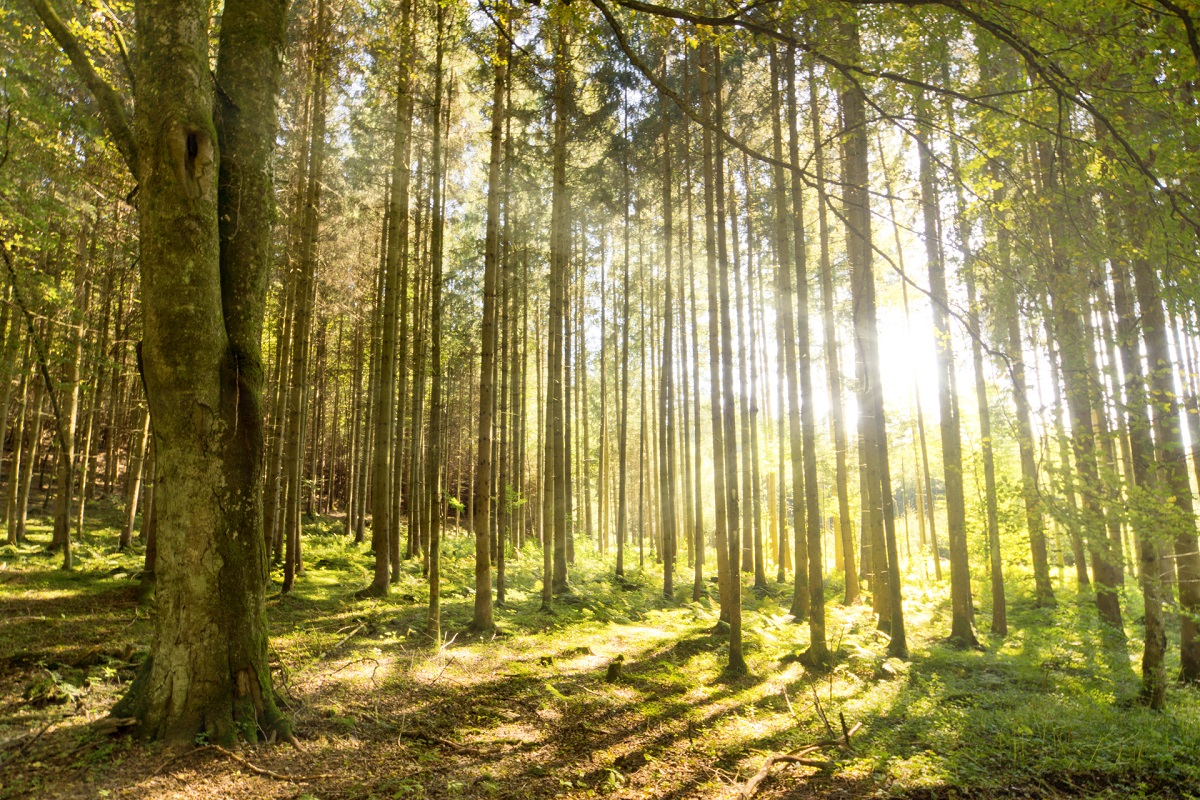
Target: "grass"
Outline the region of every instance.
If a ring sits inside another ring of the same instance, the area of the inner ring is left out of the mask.
[[[369,580],[372,556],[338,534],[339,522],[319,519],[306,527],[304,572],[291,595],[270,597],[271,652],[279,694],[305,743],[305,750],[265,746],[244,747],[239,757],[293,780],[266,778],[214,749],[179,755],[88,727],[110,709],[146,652],[154,612],[137,604],[135,579],[142,553],[115,553],[119,510],[100,503],[77,550],[79,568],[66,574],[45,550],[49,521],[35,519],[27,545],[0,550],[0,763],[0,797],[575,798],[732,798],[767,757],[828,737],[820,713],[833,726],[863,724],[851,751],[826,750],[831,767],[778,766],[755,797],[1194,797],[1200,788],[1200,695],[1172,688],[1163,714],[1136,706],[1139,628],[1133,621],[1122,636],[1099,626],[1090,597],[1064,587],[1054,609],[1036,609],[1016,581],[1010,589],[1010,636],[989,639],[981,610],[981,650],[956,650],[941,642],[949,630],[947,585],[904,587],[911,661],[888,660],[867,606],[841,607],[835,580],[829,586],[829,641],[840,653],[833,672],[810,675],[794,657],[807,646],[807,628],[788,617],[790,586],[743,592],[748,676],[730,679],[722,672],[726,650],[714,600],[692,602],[682,566],[675,601],[661,598],[661,577],[652,561],[616,584],[606,563],[581,541],[570,593],[547,615],[540,607],[540,554],[535,548],[509,561],[508,605],[496,611],[498,635],[478,638],[465,632],[472,614],[472,539],[460,533],[447,538],[443,556],[442,641],[433,645],[423,636],[426,594],[419,563],[408,562],[388,599],[355,601],[352,594]],[[606,669],[622,656],[622,679],[607,683]],[[1126,617],[1136,621],[1140,599],[1126,597]]]

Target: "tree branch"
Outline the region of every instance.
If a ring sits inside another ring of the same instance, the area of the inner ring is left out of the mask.
[[[101,116],[113,140],[114,144],[136,180],[138,174],[138,159],[136,143],[130,122],[118,93],[101,78],[80,44],[47,0],[28,0],[30,5],[79,74],[97,102]]]

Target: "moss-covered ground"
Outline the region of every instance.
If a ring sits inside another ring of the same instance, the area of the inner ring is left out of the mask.
[[[1102,630],[1090,596],[1063,585],[1056,608],[1036,610],[1020,574],[1010,584],[1010,636],[988,636],[986,608],[979,613],[980,650],[949,648],[948,587],[911,581],[905,588],[910,661],[888,660],[867,605],[841,606],[837,581],[828,586],[830,643],[839,653],[833,672],[812,675],[794,657],[807,646],[807,627],[788,616],[790,586],[744,591],[748,676],[730,680],[722,672],[727,642],[713,601],[691,602],[691,585],[681,568],[675,600],[662,599],[660,569],[651,561],[614,582],[609,564],[580,542],[570,593],[547,614],[540,609],[540,553],[533,547],[509,562],[507,606],[497,609],[498,634],[482,638],[466,633],[472,609],[472,540],[460,532],[445,541],[442,594],[444,639],[434,644],[424,636],[426,594],[419,563],[410,563],[386,600],[354,600],[354,591],[367,583],[372,555],[341,536],[335,520],[318,520],[306,526],[305,571],[292,594],[269,599],[273,667],[281,703],[294,720],[303,748],[269,744],[172,752],[97,728],[147,652],[153,609],[136,601],[141,549],[116,553],[118,512],[100,503],[77,550],[77,569],[62,573],[58,557],[45,554],[50,521],[37,518],[24,545],[0,550],[0,797],[75,798],[458,798],[734,798],[768,757],[829,738],[822,714],[834,732],[861,724],[848,747],[826,747],[807,756],[828,766],[779,765],[759,787],[754,797],[1084,797],[1147,798],[1200,796],[1200,691],[1171,688],[1165,713],[1137,706],[1140,597],[1126,597],[1126,631]],[[621,680],[605,681],[608,666],[622,656]]]

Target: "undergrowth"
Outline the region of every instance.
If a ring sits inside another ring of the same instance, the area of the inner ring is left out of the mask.
[[[303,572],[290,595],[269,594],[272,663],[280,697],[307,743],[304,753],[267,749],[254,756],[300,772],[331,774],[310,786],[311,796],[390,797],[731,797],[770,753],[788,752],[862,724],[849,749],[828,751],[829,769],[777,768],[755,797],[980,796],[1192,797],[1200,783],[1200,695],[1172,687],[1164,713],[1137,706],[1140,597],[1126,596],[1126,631],[1102,628],[1089,595],[1061,586],[1054,609],[1035,608],[1019,573],[1011,583],[1008,637],[988,636],[986,608],[978,613],[982,648],[961,650],[942,642],[949,629],[948,586],[910,581],[904,589],[910,660],[888,659],[868,606],[842,607],[836,581],[827,586],[829,643],[837,652],[833,671],[810,675],[795,657],[807,647],[807,626],[790,618],[790,585],[743,591],[747,677],[724,676],[727,631],[717,624],[716,584],[706,581],[707,597],[693,602],[690,575],[681,564],[674,600],[661,597],[661,567],[648,557],[619,581],[587,542],[578,542],[570,592],[556,599],[551,613],[540,610],[540,553],[534,545],[508,559],[507,603],[497,608],[495,634],[469,635],[474,585],[471,537],[452,531],[442,552],[442,641],[429,642],[424,633],[426,590],[420,560],[406,561],[387,598],[359,601],[352,595],[370,580],[373,555],[341,534],[341,521],[321,519],[306,524]],[[154,611],[138,604],[135,588],[143,551],[115,552],[117,510],[101,505],[77,548],[77,569],[65,574],[45,551],[49,526],[36,519],[26,545],[0,550],[0,760],[48,722],[52,731],[0,768],[0,796],[169,796],[180,789],[156,748],[89,734],[84,722],[102,716],[119,696],[147,649]],[[298,796],[294,791],[218,758],[183,769],[188,784],[231,796]],[[618,680],[606,681],[612,662],[621,661]]]

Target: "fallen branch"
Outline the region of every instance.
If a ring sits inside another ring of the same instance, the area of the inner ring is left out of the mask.
[[[317,661],[322,661],[326,659],[354,637],[361,629],[367,625],[366,620],[354,628],[350,633],[322,655]]]
[[[844,739],[844,745],[848,750],[851,746],[851,736],[861,728],[862,724],[861,722],[856,723],[852,728],[847,728],[845,717],[843,713],[839,712],[839,717]]]
[[[218,745],[205,745],[185,752],[167,761],[156,770],[152,775],[158,775],[170,766],[188,756],[205,751],[212,751],[224,755],[252,773],[273,779],[288,782],[301,783],[334,778],[333,774],[303,775],[292,775],[276,772],[256,765],[242,757]]]
[[[793,763],[816,768],[825,769],[831,767],[831,762],[822,760],[804,758],[804,754],[820,749],[821,745],[813,745],[789,754],[770,755],[757,773],[750,778],[742,788],[739,797],[743,800],[747,800],[752,797],[760,785],[768,776],[772,768],[777,764]]]
[[[26,734],[4,743],[0,748],[3,749],[20,741],[20,745],[0,762],[0,768],[2,768],[28,750],[55,722],[55,720],[51,720],[35,733]]]

